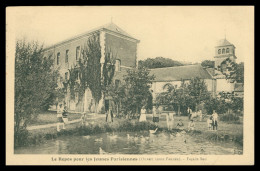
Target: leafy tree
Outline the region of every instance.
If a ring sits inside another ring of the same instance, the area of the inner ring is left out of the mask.
[[[150,69],[157,68],[171,67],[176,66],[183,66],[183,64],[177,61],[167,58],[159,57],[155,57],[157,58],[149,58],[145,60],[141,60],[138,62],[138,66],[148,68]]]
[[[129,111],[133,114],[140,114],[140,111],[143,106],[147,106],[148,100],[151,95],[150,89],[154,76],[150,76],[148,70],[142,67],[140,67],[137,69],[128,70],[126,75],[124,77],[125,84],[124,85],[125,91],[126,97],[125,95],[123,107],[125,111]]]
[[[201,102],[208,100],[210,97],[210,95],[207,89],[207,87],[204,80],[203,80],[199,78],[193,78],[195,79],[191,79],[190,82],[187,87],[188,91],[188,95],[190,96],[191,104],[190,104],[194,109],[194,106],[196,111],[198,106]]]
[[[57,80],[59,76],[57,70],[53,70],[53,62],[51,59],[43,58],[42,47],[38,42],[27,42],[24,40],[19,40],[16,42],[15,61],[15,120],[15,135],[14,139],[16,145],[20,144],[24,141],[21,137],[23,130],[26,129],[27,124],[36,116],[39,111],[43,110],[47,110],[55,101],[60,92],[57,86]]]
[[[189,83],[184,83],[184,80],[182,83],[180,87],[178,88],[169,83],[164,86],[163,88],[168,90],[165,92],[163,92],[159,94],[156,98],[156,102],[161,105],[166,105],[169,107],[167,108],[173,107],[175,111],[177,111],[178,116],[180,113],[185,114],[188,106],[189,107],[193,109],[191,110],[197,110],[197,108],[203,101],[208,100],[210,96],[207,90],[204,80],[202,80],[198,78],[193,78],[195,79],[191,79]]]
[[[215,62],[210,60],[204,60],[201,64],[201,66],[209,68],[214,68]]]

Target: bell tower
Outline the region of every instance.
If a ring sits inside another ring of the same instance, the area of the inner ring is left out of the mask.
[[[215,47],[215,54],[214,58],[215,64],[215,69],[219,69],[217,70],[223,69],[225,68],[225,64],[223,64],[223,60],[224,61],[228,59],[232,61],[232,62],[236,62],[235,50],[235,46],[228,41],[227,42],[226,38],[221,40],[220,40]]]

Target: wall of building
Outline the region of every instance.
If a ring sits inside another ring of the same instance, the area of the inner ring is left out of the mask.
[[[112,53],[116,55],[117,59],[120,59],[122,66],[135,67],[136,63],[137,42],[123,38],[119,36],[114,35],[101,31],[100,38],[101,52],[102,56],[101,59],[101,63],[104,62],[105,53],[109,52],[109,49],[111,49]],[[87,40],[88,40],[89,36],[85,36],[68,42],[63,43],[57,46],[50,48],[44,52],[44,57],[48,58],[50,55],[54,62],[54,68],[59,70],[60,75],[64,80],[65,74],[69,69],[74,67],[76,63],[76,48],[80,45],[80,56],[78,56],[78,60],[81,56],[81,51],[85,48]],[[93,100],[92,96],[91,91],[87,89],[84,96],[83,100],[81,101],[72,100],[68,97],[69,93],[66,97],[66,102],[70,110],[81,112],[84,111],[94,111],[96,106],[90,104],[93,104]],[[102,98],[99,103],[97,108],[100,112],[104,102]],[[68,56],[68,63],[65,62],[66,53],[67,49],[69,51]],[[57,54],[60,53],[59,63],[57,66]],[[69,72],[68,75],[69,77]]]
[[[223,92],[230,92],[234,91],[234,83],[230,83],[228,80],[224,79],[216,79],[216,90],[217,94],[219,92],[225,91]]]
[[[117,59],[120,59],[121,63],[122,66],[133,67],[137,66],[136,65],[137,46],[137,42],[129,40],[113,35],[109,33],[106,33],[105,38],[105,50],[106,52],[110,52],[110,51],[115,55]]]

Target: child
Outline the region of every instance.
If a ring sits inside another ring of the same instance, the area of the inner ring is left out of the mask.
[[[188,127],[188,131],[196,129],[195,128],[195,124],[192,118],[191,121],[189,123]]]
[[[211,130],[212,128],[212,117],[210,116],[207,120],[208,130]]]

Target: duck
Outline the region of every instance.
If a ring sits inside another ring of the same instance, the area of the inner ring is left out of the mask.
[[[155,130],[150,130],[148,131],[152,134],[156,133],[157,129],[158,131],[158,126]]]
[[[103,138],[98,138],[94,140],[96,141],[94,142],[102,142],[103,140]]]

